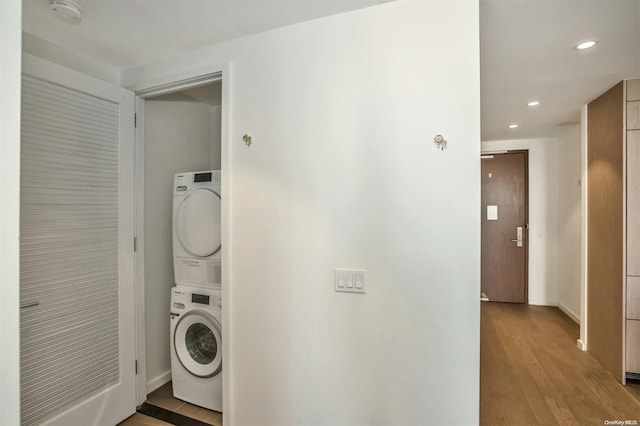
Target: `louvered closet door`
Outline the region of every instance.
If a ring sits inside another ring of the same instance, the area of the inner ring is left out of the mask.
[[[23,425],[56,424],[114,424],[134,413],[135,407],[133,260],[132,120],[133,94],[116,87],[105,93],[105,84],[32,57],[25,65],[22,92],[21,233],[21,421]]]

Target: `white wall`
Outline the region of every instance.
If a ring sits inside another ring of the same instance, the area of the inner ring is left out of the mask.
[[[220,170],[221,166],[221,145],[222,107],[218,105],[211,107],[211,135],[212,139],[211,146],[211,157],[210,164],[212,170]]]
[[[566,130],[560,138],[558,155],[559,163],[559,188],[558,199],[559,217],[558,232],[558,273],[558,307],[578,323],[580,319],[581,269],[581,229],[582,225],[581,210],[582,191],[581,184],[581,133],[580,126],[576,125]]]
[[[19,223],[20,193],[20,126],[21,54],[21,2],[17,0],[0,1],[0,50],[2,57],[0,61],[0,180],[3,184],[3,199],[0,211],[0,260],[3,324],[0,330],[0,341],[2,345],[0,352],[0,425],[18,425],[20,421],[20,406],[19,347]]]
[[[144,194],[145,212],[145,302],[147,390],[150,392],[170,380],[170,353],[169,324],[170,290],[174,285],[172,246],[172,191],[174,174],[187,171],[207,170],[211,168],[212,151],[219,152],[221,148],[213,146],[214,132],[218,134],[217,139],[219,144],[220,128],[212,123],[213,108],[201,103],[181,99],[173,95],[150,99],[145,102],[145,190]]]
[[[120,70],[106,63],[95,58],[89,57],[33,35],[29,33],[22,32],[23,53],[28,53],[96,78],[118,85],[120,85]]]
[[[580,306],[580,191],[578,184],[581,175],[580,164],[580,139],[579,126],[575,127],[560,138],[507,140],[482,142],[482,151],[489,151],[527,149],[529,153],[529,251],[528,298],[530,304],[539,305],[559,306],[575,320],[579,320]]]
[[[222,194],[230,204],[230,246],[226,255],[233,282],[226,284],[224,321],[229,323],[225,372],[229,385],[225,424],[477,424],[479,417],[479,293],[480,229],[477,214],[480,198],[478,1],[407,1],[403,0],[272,31],[123,71],[123,82],[130,88],[147,87],[166,78],[226,62],[230,63],[230,141],[222,156],[231,191]],[[367,269],[367,295],[334,293],[333,273],[336,266]],[[437,150],[432,139],[439,132],[449,140],[448,150]],[[245,132],[254,137],[250,148],[241,141]]]

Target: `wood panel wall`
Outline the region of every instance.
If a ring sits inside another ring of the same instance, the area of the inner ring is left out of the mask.
[[[626,187],[627,207],[626,223],[627,257],[626,261],[627,265],[626,336],[626,363],[625,368],[626,372],[640,374],[640,79],[626,81],[626,139],[627,153],[626,157],[627,173],[627,183]]]
[[[623,262],[623,212],[623,131],[624,127],[623,114],[623,83],[621,82],[588,105],[588,228],[587,305],[588,325],[587,336],[589,353],[596,359],[619,380],[623,382],[623,281],[624,277]]]

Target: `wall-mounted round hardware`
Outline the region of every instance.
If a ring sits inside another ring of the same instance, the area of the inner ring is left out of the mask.
[[[439,149],[444,150],[447,146],[447,142],[442,135],[439,134],[434,137],[434,142]]]
[[[72,0],[49,0],[49,7],[52,13],[54,14],[61,20],[68,23],[79,23],[82,18],[82,13],[81,9],[79,5],[76,1]]]

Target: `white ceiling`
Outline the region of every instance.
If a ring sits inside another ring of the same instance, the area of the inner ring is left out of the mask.
[[[580,107],[625,78],[640,77],[640,0],[601,0],[595,1],[573,0],[481,0],[481,104],[483,140],[555,136],[564,127],[557,124],[580,121]],[[580,41],[594,39],[600,42],[588,51],[579,51],[574,48]],[[529,100],[540,100],[540,106],[527,107]],[[520,126],[513,130],[508,128],[511,122]]]
[[[54,18],[48,7],[48,0],[23,0],[23,30],[36,36],[75,51],[79,51],[104,61],[118,68],[124,68],[164,57],[169,57],[184,51],[219,43],[252,34],[317,18],[383,3],[390,0],[75,0],[82,8],[82,23],[75,25],[66,24]]]
[[[482,140],[555,136],[562,128],[557,124],[578,121],[580,107],[624,78],[640,77],[640,0],[480,0],[480,13]],[[49,13],[47,0],[23,0],[23,30],[37,37],[99,60],[116,68],[124,68],[182,52],[279,27],[329,15],[383,3],[390,0],[78,0],[83,10],[83,22],[78,25],[68,25],[57,20]],[[589,51],[579,52],[573,48],[579,41],[596,38],[600,43]],[[542,103],[536,108],[527,107],[526,102],[535,98]],[[512,131],[506,127],[511,123],[518,123],[520,127]]]

